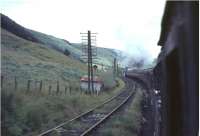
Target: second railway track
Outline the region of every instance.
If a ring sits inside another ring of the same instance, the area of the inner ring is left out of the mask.
[[[126,79],[123,80],[126,82],[126,85],[124,89],[117,95],[109,99],[103,103],[88,111],[72,119],[44,132],[38,135],[39,136],[83,136],[87,135],[98,126],[107,119],[114,113],[120,109],[135,93],[135,89],[136,91],[134,84],[135,85],[132,80],[126,78]]]

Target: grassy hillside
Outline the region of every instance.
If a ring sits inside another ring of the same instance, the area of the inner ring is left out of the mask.
[[[17,36],[9,32],[4,29],[1,29],[1,74],[5,77],[17,77],[18,84],[26,84],[23,89],[18,86],[17,90],[14,89],[14,82],[13,78],[5,80],[4,85],[2,89],[2,118],[3,118],[1,127],[3,135],[14,136],[28,135],[30,136],[35,135],[45,130],[54,126],[59,123],[63,122],[63,119],[68,120],[77,115],[87,110],[104,101],[110,97],[118,93],[124,87],[124,83],[118,79],[118,86],[104,92],[98,97],[84,94],[80,92],[77,88],[75,88],[80,76],[86,74],[87,70],[87,65],[78,60],[71,57],[66,56],[58,51],[40,44],[28,41]],[[62,85],[60,87],[61,93],[55,95],[55,86],[53,89],[51,94],[46,93],[45,88],[42,88],[42,92],[38,92],[37,88],[31,87],[31,89],[28,93],[26,90],[27,79],[44,80],[49,82],[58,80],[63,83],[71,81],[72,89],[69,93],[69,85],[67,89],[67,93],[63,91]]]
[[[74,117],[105,101],[107,99],[119,93],[125,85],[121,79],[114,77],[112,69],[106,71],[97,70],[96,74],[104,81],[104,90],[100,92],[100,96],[84,94],[80,87],[80,83],[79,81],[81,76],[87,74],[87,66],[81,59],[82,48],[80,43],[71,43],[66,40],[31,30],[19,25],[7,17],[1,15],[1,76],[3,76],[1,83],[1,113],[2,118],[1,125],[2,135],[9,136],[20,136],[24,135],[29,136],[34,136],[42,132]],[[112,122],[113,123],[107,126],[112,126],[112,128],[107,127],[106,131],[103,131],[103,135],[108,135],[112,134],[117,135],[133,134],[129,130],[129,128],[133,129],[137,131],[140,126],[138,119],[140,119],[139,108],[137,108],[141,99],[142,98],[137,98],[129,111],[127,111],[127,117],[120,120],[116,119],[116,123],[120,121],[119,125]],[[101,64],[112,67],[114,58],[119,60],[121,52],[111,49],[101,48],[97,48],[98,59],[94,60],[95,63]],[[122,133],[118,132],[118,126],[122,126]],[[68,55],[64,54],[66,50],[70,53]]]
[[[43,44],[47,46],[57,50],[61,52],[65,52],[63,51],[68,50],[70,52],[70,56],[74,58],[82,61],[82,55],[83,55],[82,51],[82,47],[80,43],[70,43],[67,41],[63,39],[57,38],[53,36],[44,34],[42,33],[30,30],[27,30],[32,33],[34,37],[40,41],[42,41]],[[112,66],[113,64],[113,59],[118,57],[117,51],[116,53],[115,50],[106,48],[96,47],[97,49],[97,59],[94,59],[94,63],[106,65],[104,66]]]
[[[57,51],[50,48],[44,46],[40,44],[31,42],[23,39],[3,29],[1,29],[1,36],[2,40],[1,51],[2,49],[1,60],[2,67],[1,69],[2,75],[11,76],[15,76],[27,79],[48,80],[55,80],[59,79],[64,81],[70,79],[78,79],[81,75],[86,74],[86,72],[87,68],[85,64],[77,60],[70,57],[64,55]]]
[[[97,59],[92,60],[95,62],[93,63],[102,64],[106,66],[112,66],[113,64],[114,58],[116,58],[120,59],[120,57],[118,53],[113,49],[110,49],[101,47],[97,47],[97,57],[96,57]],[[81,51],[82,49],[81,44],[77,43],[71,43],[71,45],[81,53],[82,53]]]
[[[17,36],[32,42],[38,43],[44,46],[49,47],[62,53],[63,53],[67,50],[70,54],[70,57],[72,57],[80,61],[82,61],[81,57],[82,55],[82,48],[80,43],[71,43],[68,41],[64,39],[62,39],[49,35],[39,32],[25,28],[12,20],[8,17],[2,14],[0,14],[1,16],[1,27],[6,30],[16,35]],[[116,51],[112,49],[109,49],[97,47],[98,56],[97,57],[98,59],[94,62],[109,66],[112,66],[113,62],[113,59],[117,57],[119,53],[116,53]]]
[[[87,95],[82,92],[81,93],[79,81],[81,76],[87,74],[87,65],[80,60],[81,54],[81,44],[72,44],[65,40],[41,33],[24,28],[12,21],[4,18],[2,22],[4,27],[1,27],[1,76],[3,76],[2,92],[2,101],[1,105],[2,109],[2,122],[1,129],[3,135],[12,136],[20,136],[25,135],[30,136],[35,135],[42,131],[52,127],[59,123],[63,122],[63,119],[68,120],[75,116],[104,101],[110,97],[118,93],[125,86],[122,80],[118,79],[115,85],[108,84],[111,86],[107,90],[102,92],[100,96],[92,95]],[[112,65],[113,60],[117,55],[112,49],[98,48],[99,59],[99,63],[103,63],[105,65]],[[108,71],[103,76],[109,83],[115,79],[111,77],[112,71]],[[63,52],[67,49],[71,53],[67,57]],[[43,84],[40,91],[38,85],[38,81]],[[49,92],[50,85],[52,88]],[[59,82],[59,88],[57,80]]]
[[[2,131],[3,135],[13,136],[30,135],[28,136],[35,135],[64,121],[62,119],[68,120],[75,116],[104,101],[108,98],[119,92],[124,85],[122,81],[120,81],[120,85],[111,92],[101,94],[101,97],[91,96],[83,94],[73,88],[70,94],[68,89],[66,94],[52,95],[46,95],[43,93],[39,93],[33,88],[28,94],[25,90],[18,88],[18,91],[14,91],[13,86],[8,88],[8,86],[13,85],[13,84],[8,85],[4,83],[4,86],[2,90]],[[37,43],[34,43],[23,39],[1,28],[1,39],[2,37],[1,46],[1,74],[6,77],[12,77],[16,76],[23,81],[17,82],[20,84],[25,83],[26,85],[25,79],[30,79],[54,81],[58,80],[63,82],[68,81],[77,81],[81,75],[86,74],[87,66],[79,61],[70,57],[64,55],[57,51]],[[73,87],[75,86],[76,82],[73,82]],[[13,82],[13,77],[12,81],[9,82]]]
[[[81,48],[76,49],[78,48],[76,48],[71,44],[67,41],[63,39],[57,38],[53,36],[45,34],[31,30],[28,30],[32,35],[40,41],[43,43],[41,44],[48,46],[46,47],[50,47],[63,53],[64,53],[65,50],[68,50],[70,52],[70,56],[74,57],[76,59],[80,60],[81,54],[81,50],[80,50]]]

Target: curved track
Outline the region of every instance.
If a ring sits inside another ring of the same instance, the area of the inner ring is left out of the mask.
[[[107,119],[113,114],[121,107],[126,104],[126,103],[135,93],[134,84],[132,80],[125,78],[124,80],[126,84],[125,88],[117,95],[109,99],[100,105],[99,105],[92,109],[72,119],[44,132],[38,135],[39,136],[57,136],[55,135],[64,136],[83,136],[87,135],[98,126]]]

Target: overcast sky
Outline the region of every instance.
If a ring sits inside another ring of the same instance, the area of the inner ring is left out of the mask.
[[[161,49],[157,46],[157,42],[159,38],[160,32],[161,21],[165,4],[165,0],[1,0],[1,12],[14,20],[25,27],[61,38],[63,38],[71,42],[81,42],[80,32],[85,32],[88,30],[98,33],[97,38],[97,46],[119,49],[125,51],[130,54],[136,57],[145,56],[150,60],[157,57],[160,50]]]

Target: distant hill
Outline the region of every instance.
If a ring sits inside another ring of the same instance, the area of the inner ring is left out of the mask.
[[[41,43],[41,41],[40,41],[36,38],[28,31],[27,30],[27,29],[20,25],[15,22],[8,17],[2,14],[0,14],[1,16],[1,27],[6,30],[24,39],[34,42]]]
[[[43,46],[45,46],[51,48],[60,52],[64,54],[67,52],[67,55],[80,61],[83,61],[81,55],[82,57],[82,48],[80,43],[71,43],[68,41],[64,39],[57,38],[53,36],[49,35],[39,32],[25,28],[12,20],[8,17],[2,14],[1,15],[1,27],[7,31],[13,34],[26,40],[41,44]],[[117,51],[113,49],[110,49],[97,47],[97,52],[98,56],[96,57],[99,59],[95,59],[94,62],[98,64],[102,64],[108,66],[112,66],[113,62],[113,59],[118,57],[119,59],[119,52],[121,51]]]

